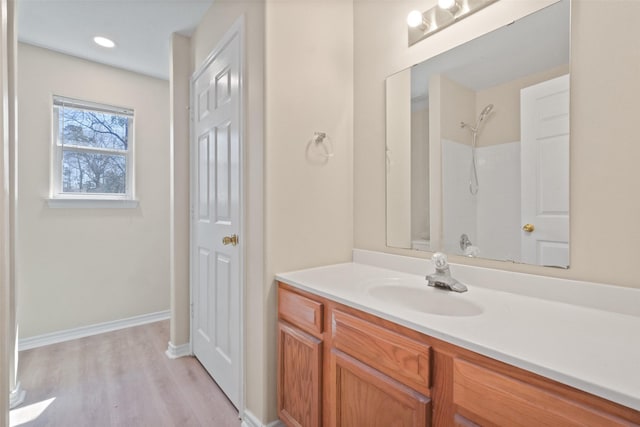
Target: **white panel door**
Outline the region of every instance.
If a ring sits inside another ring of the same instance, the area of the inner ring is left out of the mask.
[[[567,267],[569,262],[569,75],[565,75],[521,90],[521,217],[523,229],[521,231],[521,252],[522,262],[541,265]],[[533,225],[533,231],[525,231],[525,225]]]
[[[240,143],[240,47],[239,34],[235,33],[223,46],[215,52],[206,66],[192,81],[191,101],[192,121],[192,182],[191,189],[192,211],[192,280],[192,342],[194,354],[233,403],[239,409],[241,389],[241,279],[240,192],[240,166],[241,156]],[[233,235],[239,241],[233,242]]]

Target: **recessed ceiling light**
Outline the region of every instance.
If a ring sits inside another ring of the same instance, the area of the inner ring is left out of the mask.
[[[111,40],[107,38],[101,36],[97,36],[93,38],[93,39],[95,43],[103,47],[110,48],[111,48],[115,47],[115,43]]]

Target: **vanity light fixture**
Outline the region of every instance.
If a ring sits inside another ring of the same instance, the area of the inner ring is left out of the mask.
[[[424,16],[421,12],[417,10],[413,10],[408,14],[407,19],[407,23],[410,28],[418,28],[423,31],[426,31],[428,28],[428,23]]]
[[[457,0],[438,0],[438,7],[444,10],[446,10],[455,17],[461,9],[460,5]]]
[[[438,0],[438,4],[432,8],[423,13],[416,11],[412,11],[407,18],[408,30],[408,45],[410,46],[463,19],[491,4],[499,0]]]
[[[438,6],[443,9],[451,9],[456,3],[456,1],[454,0],[438,0]]]
[[[94,42],[100,46],[107,48],[111,48],[115,47],[115,42],[110,39],[107,38],[102,36],[95,36],[93,39]]]

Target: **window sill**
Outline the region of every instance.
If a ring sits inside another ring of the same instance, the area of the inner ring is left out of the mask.
[[[106,208],[127,209],[137,208],[139,204],[139,200],[121,199],[102,199],[80,198],[49,198],[47,201],[49,208],[95,208],[102,209]]]

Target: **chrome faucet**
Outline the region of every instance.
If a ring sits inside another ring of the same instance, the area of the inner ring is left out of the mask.
[[[435,266],[436,272],[425,277],[428,282],[428,285],[438,288],[458,292],[465,292],[468,290],[466,286],[455,279],[451,275],[446,255],[437,251],[432,257],[432,260]]]

